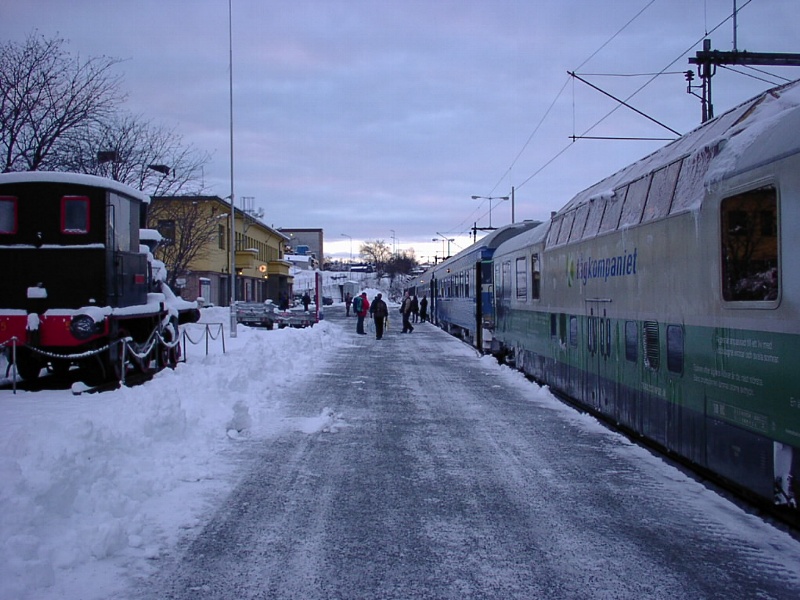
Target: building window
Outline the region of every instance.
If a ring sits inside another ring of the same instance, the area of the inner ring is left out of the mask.
[[[777,193],[774,187],[770,186],[724,199],[721,204],[721,257],[723,297],[725,301],[773,301],[779,298],[779,271],[778,259],[779,239]]]
[[[176,229],[175,220],[169,219],[165,220],[158,220],[157,229],[162,236],[162,246],[168,246],[175,244],[176,234]]]
[[[226,227],[220,224],[218,227],[218,249],[226,249]]]
[[[0,234],[13,234],[17,233],[17,198],[8,196],[0,196]]]
[[[64,196],[61,200],[61,232],[65,234],[85,234],[89,232],[89,210],[90,202],[88,197],[82,196]]]

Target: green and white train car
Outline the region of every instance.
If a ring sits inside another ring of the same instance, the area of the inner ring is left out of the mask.
[[[800,271],[794,263],[800,251],[800,80],[755,97],[578,194],[547,222],[498,246],[494,256],[497,339],[518,368],[574,400],[747,491],[796,510],[800,491]]]

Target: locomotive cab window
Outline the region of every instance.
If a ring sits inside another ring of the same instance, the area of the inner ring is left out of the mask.
[[[0,234],[15,234],[17,231],[17,198],[9,196],[0,196]]]
[[[777,191],[773,185],[723,199],[721,203],[721,258],[723,299],[729,302],[778,301],[780,288],[778,256],[779,239]]]
[[[64,196],[61,200],[61,232],[65,234],[85,234],[89,232],[89,212],[90,202],[88,197],[82,196]]]

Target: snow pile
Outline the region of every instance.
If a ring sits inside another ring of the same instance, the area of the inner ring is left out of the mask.
[[[200,515],[214,495],[226,491],[232,485],[226,450],[242,438],[267,437],[289,429],[309,433],[343,426],[339,417],[326,407],[304,419],[287,419],[281,411],[281,396],[343,343],[338,327],[323,322],[309,329],[256,330],[240,326],[238,338],[230,338],[225,326],[226,353],[222,353],[222,340],[209,341],[209,355],[205,357],[205,342],[187,347],[188,362],[159,374],[148,384],[101,394],[74,396],[68,391],[2,392],[0,458],[0,599],[61,598],[81,579],[91,581],[97,590],[113,588],[114,580],[100,582],[92,567],[98,559],[113,557],[119,569],[132,561],[154,558],[177,541],[181,531],[196,526]],[[227,323],[227,309],[204,309],[203,322]],[[202,338],[203,324],[188,325],[193,340]]]

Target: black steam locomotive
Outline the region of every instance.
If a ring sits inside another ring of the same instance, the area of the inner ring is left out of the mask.
[[[155,269],[151,250],[140,242],[140,231],[149,197],[118,182],[94,176],[69,173],[30,172],[0,174],[0,342],[11,368],[25,380],[38,378],[44,368],[62,374],[78,367],[81,379],[91,383],[121,380],[130,372],[146,373],[175,366],[180,357],[179,324],[198,320],[197,304],[178,299],[164,282],[163,269]]]

